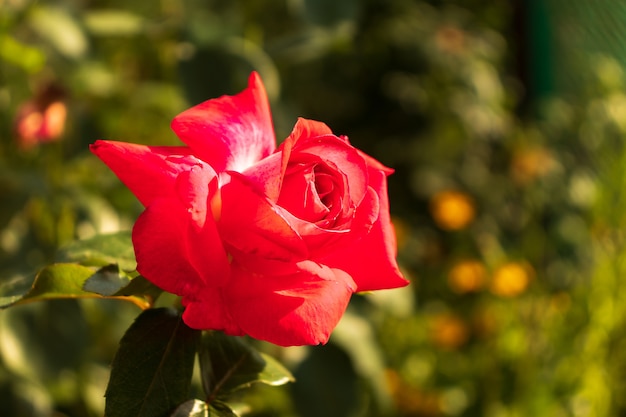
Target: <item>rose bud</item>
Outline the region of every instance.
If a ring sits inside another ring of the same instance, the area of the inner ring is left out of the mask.
[[[20,147],[27,149],[31,148],[39,143],[53,141],[59,139],[64,130],[67,113],[67,107],[63,100],[64,94],[60,87],[53,85],[49,85],[34,97],[20,106],[15,117],[14,128]]]

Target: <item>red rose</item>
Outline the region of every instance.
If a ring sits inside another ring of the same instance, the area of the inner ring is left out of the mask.
[[[173,130],[187,146],[159,147],[98,140],[90,149],[109,166],[146,207],[134,226],[133,239],[139,272],[159,287],[182,297],[184,321],[192,328],[222,330],[229,334],[250,336],[284,346],[325,343],[345,310],[352,293],[407,285],[395,261],[396,248],[394,232],[389,217],[386,177],[393,171],[349,145],[348,138],[336,136],[322,123],[300,118],[291,134],[277,150],[265,89],[258,75],[253,72],[247,89],[235,96],[225,96],[204,102],[178,115],[172,123]]]

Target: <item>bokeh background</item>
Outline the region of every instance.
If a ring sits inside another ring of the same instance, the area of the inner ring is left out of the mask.
[[[134,2],[118,0],[0,0],[0,290],[10,293],[43,266],[54,261],[57,248],[74,240],[131,228],[142,207],[103,164],[88,152],[88,145],[99,138],[150,144],[179,144],[168,124],[179,111],[210,98],[241,91],[251,70],[259,71],[270,94],[277,137],[286,138],[298,116],[320,120],[396,171],[390,179],[391,208],[397,230],[400,264],[412,283],[405,289],[356,296],[328,346],[280,349],[266,344],[259,345],[293,370],[298,382],[279,388],[257,387],[242,396],[252,416],[486,416],[616,416],[626,414],[626,289],[625,276],[626,98],[626,5],[607,0],[169,0]],[[140,311],[133,305],[103,300],[65,300],[21,306],[0,312],[0,416],[102,416],[109,366],[122,334]]]

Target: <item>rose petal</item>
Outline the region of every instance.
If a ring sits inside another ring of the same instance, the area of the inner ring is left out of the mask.
[[[408,285],[408,281],[404,279],[398,267],[396,259],[397,250],[394,230],[390,219],[385,172],[371,169],[369,175],[369,184],[376,192],[379,198],[379,214],[378,218],[367,235],[356,242],[340,250],[336,250],[321,258],[320,261],[329,266],[343,270],[352,276],[358,286],[357,292],[400,287]]]
[[[204,284],[202,276],[193,268],[188,259],[188,248],[185,240],[181,238],[181,230],[187,229],[187,216],[184,209],[180,203],[171,199],[162,198],[154,201],[139,217],[134,226],[132,236],[137,262],[137,270],[146,278],[164,290],[180,295],[193,293],[199,290]]]
[[[361,155],[352,147],[346,144],[334,136],[325,136],[294,149],[293,154],[312,155],[317,156],[324,161],[328,169],[336,169],[339,175],[343,175],[349,179],[349,184],[348,191],[350,198],[350,203],[353,208],[360,204],[367,188],[367,165]],[[292,158],[297,161],[296,157]]]
[[[212,217],[207,217],[202,227],[193,219],[189,209],[176,198],[162,198],[154,201],[139,217],[133,229],[132,237],[137,263],[137,270],[147,279],[166,291],[183,296],[196,294],[203,288],[209,286],[219,286],[225,284],[230,276],[228,260]]]
[[[317,260],[322,258],[330,252],[338,251],[342,251],[344,247],[350,246],[368,234],[379,216],[379,198],[375,191],[370,187],[365,197],[360,205],[355,212],[353,218],[340,229],[325,229],[313,223],[307,222],[300,219],[283,210],[283,215],[302,238],[309,249],[309,258],[313,260]]]
[[[230,176],[230,182],[222,186],[221,191],[222,204],[221,217],[218,225],[221,235],[228,246],[236,250],[260,255],[270,259],[286,260],[295,261],[305,259],[308,254],[307,248],[301,238],[281,215],[275,206],[264,196],[259,194],[255,188],[249,184],[244,176],[233,172]]]
[[[279,150],[283,149],[288,144],[293,147],[290,158],[288,163],[294,163],[303,158],[307,159],[307,154],[321,159],[329,165],[335,166],[341,173],[349,178],[350,186],[349,191],[351,200],[355,206],[359,205],[366,191],[367,177],[367,165],[362,153],[350,145],[346,138],[340,138],[334,135],[326,125],[320,122],[299,118],[291,134]]]
[[[352,278],[342,271],[332,269],[309,261],[305,261],[297,264],[293,264],[289,274],[281,276],[253,274],[233,263],[233,283],[228,289],[228,296],[232,303],[230,307],[234,319],[245,333],[255,338],[283,346],[306,345],[314,345],[326,342],[345,310],[355,287]]]
[[[183,314],[183,321],[191,328],[202,330],[221,330],[230,335],[240,336],[245,334],[233,320],[228,311],[228,303],[225,303],[222,296],[222,290],[218,288],[205,288],[203,291],[197,294],[183,298],[182,303],[186,308]]]
[[[359,150],[357,150],[362,157],[363,157],[366,162],[367,166],[371,169],[375,170],[382,171],[384,172],[386,176],[388,176],[394,173],[394,169],[388,167],[384,165],[380,162],[372,157]]]
[[[193,149],[195,155],[208,163],[218,172],[232,170],[240,172],[269,155],[275,150],[276,143],[266,91],[258,74],[252,72],[247,89],[234,96],[224,96],[206,101],[187,110],[175,117],[171,124],[172,128],[179,138]]]
[[[287,165],[282,162],[285,153],[281,151],[273,154],[267,157],[245,170],[243,174],[246,178],[249,184],[253,185],[259,193],[265,195],[271,201],[275,203],[278,199],[282,184],[282,179],[284,175],[284,168]]]
[[[173,193],[176,179],[179,173],[187,170],[191,167],[203,163],[192,155],[188,147],[149,146],[120,142],[99,140],[90,146],[90,150],[102,160],[134,194],[144,206],[148,205],[157,197]]]
[[[218,177],[209,165],[195,166],[189,171],[180,174],[177,183],[178,195],[185,210],[188,218],[188,227],[179,231],[179,238],[187,241],[188,259],[200,276],[204,278],[205,283],[210,286],[223,285],[227,282],[229,275],[229,265],[211,208],[211,202],[212,198],[218,198]]]
[[[282,143],[277,152],[249,167],[243,172],[246,177],[260,192],[268,197],[273,202],[277,202],[289,160],[291,157],[293,146],[300,140],[306,140],[326,135],[332,135],[330,128],[323,123],[307,119],[299,118],[293,130],[288,138]]]
[[[285,209],[298,218],[312,222],[316,222],[323,219],[329,214],[330,210],[321,200],[316,185],[316,174],[314,170],[314,165],[301,165],[299,164],[294,166],[290,165],[284,178],[279,200],[278,204]]]
[[[296,123],[288,139],[293,142],[294,147],[300,141],[307,141],[322,136],[333,135],[332,130],[325,124],[321,122],[303,118],[298,118]]]

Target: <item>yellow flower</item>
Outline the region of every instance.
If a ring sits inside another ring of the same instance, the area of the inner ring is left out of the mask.
[[[475,218],[475,210],[473,201],[470,196],[464,193],[456,191],[443,191],[434,195],[430,202],[430,208],[432,216],[439,227],[445,230],[459,230],[464,228]]]
[[[532,268],[526,264],[514,262],[509,262],[497,268],[493,275],[490,288],[491,292],[502,297],[514,297],[524,292],[528,286],[533,274]]]
[[[510,171],[514,181],[521,185],[527,184],[538,178],[545,176],[558,167],[558,164],[549,150],[543,147],[537,146],[518,150],[514,154],[511,163]]]
[[[448,313],[443,313],[432,318],[429,323],[429,336],[433,343],[439,347],[445,349],[456,349],[465,343],[469,336],[468,328],[464,322],[464,321],[455,315]]]
[[[486,270],[481,262],[474,260],[467,260],[456,263],[448,273],[448,284],[454,292],[461,293],[476,291],[482,288],[486,280]]]
[[[440,394],[435,391],[426,391],[411,384],[399,375],[397,371],[390,369],[386,371],[386,376],[394,402],[403,415],[436,416],[442,415]]]

